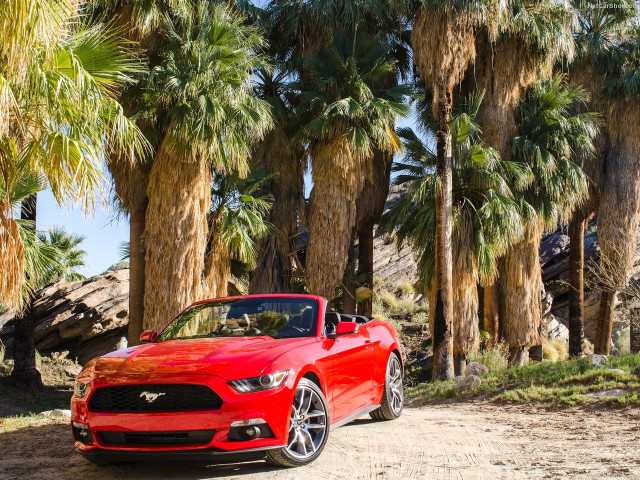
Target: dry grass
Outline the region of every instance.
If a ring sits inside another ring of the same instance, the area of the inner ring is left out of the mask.
[[[426,322],[428,314],[426,312],[427,305],[423,302],[416,302],[412,295],[408,296],[401,295],[399,296],[386,290],[382,290],[375,293],[373,306],[374,316],[378,317],[382,316],[386,318],[397,317],[412,321],[416,319],[419,323]]]
[[[568,359],[568,342],[561,339],[543,339],[542,348],[543,346],[543,358],[552,362],[563,361]]]
[[[147,192],[149,200],[146,219],[145,234],[146,251],[144,321],[144,329],[160,328],[189,304],[206,296],[202,283],[208,229],[206,216],[210,209],[212,176],[209,164],[204,158],[197,161],[182,161],[171,154],[164,144],[160,147],[151,170]]]

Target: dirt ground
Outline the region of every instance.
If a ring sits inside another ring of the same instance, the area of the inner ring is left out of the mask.
[[[593,410],[577,409],[551,411],[520,405],[499,406],[471,403],[407,408],[400,419],[392,422],[376,422],[363,418],[332,432],[322,456],[309,466],[296,469],[275,469],[262,462],[227,465],[208,465],[203,463],[139,464],[116,467],[96,467],[74,452],[69,425],[65,424],[47,424],[0,434],[0,479],[100,479],[155,480],[164,478],[189,480],[215,478],[248,480],[257,479],[352,479],[399,480],[422,479],[575,478],[579,479],[640,478],[640,409],[624,410]]]

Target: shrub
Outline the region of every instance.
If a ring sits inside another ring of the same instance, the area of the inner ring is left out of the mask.
[[[508,365],[508,345],[505,343],[500,343],[497,347],[469,354],[467,358],[469,362],[477,362],[486,366],[491,371],[496,371],[506,369]]]
[[[543,339],[543,358],[552,362],[563,361],[568,359],[568,342],[561,339],[556,339],[552,340],[548,339]]]

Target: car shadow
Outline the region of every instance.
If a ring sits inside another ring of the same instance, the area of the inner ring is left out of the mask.
[[[263,461],[229,464],[217,464],[201,461],[138,462],[106,467],[93,464],[75,450],[69,424],[47,424],[0,433],[0,478],[28,478],[32,480],[48,480],[52,478],[63,478],[67,480],[106,479],[147,480],[156,480],[160,478],[169,478],[179,480],[191,480],[207,478],[235,478],[253,474],[268,474],[282,469],[272,466]]]

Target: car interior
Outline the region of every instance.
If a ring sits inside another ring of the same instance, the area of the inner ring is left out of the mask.
[[[329,335],[335,333],[338,322],[355,322],[360,325],[364,325],[374,319],[363,315],[341,314],[337,312],[326,312],[324,322],[324,335]]]

